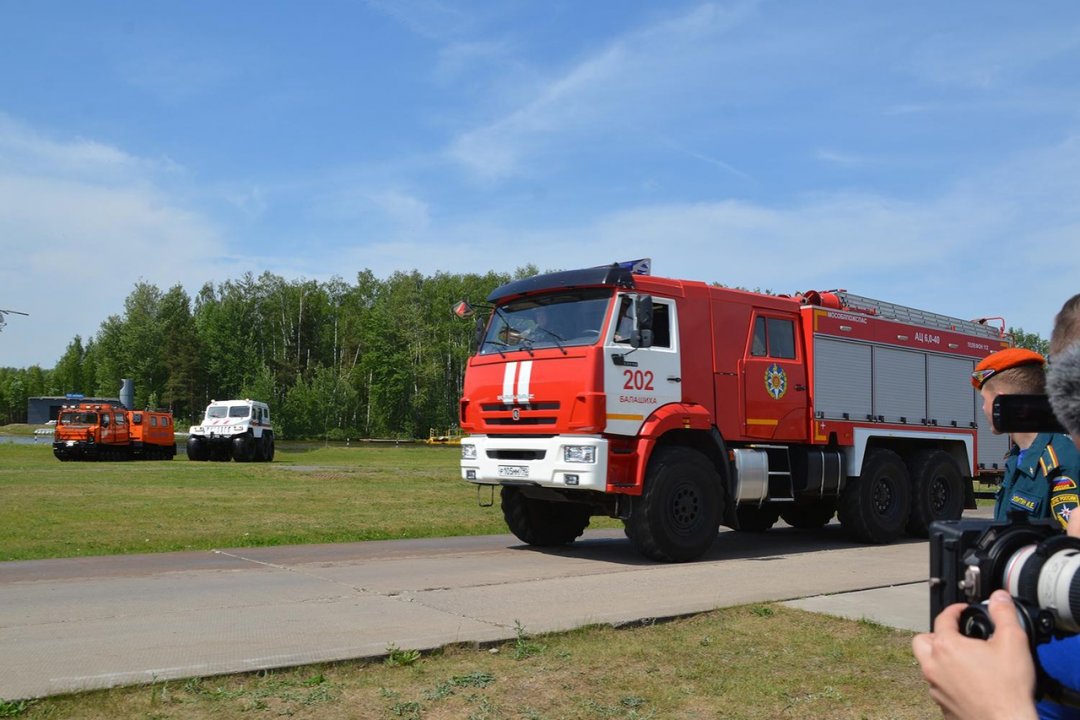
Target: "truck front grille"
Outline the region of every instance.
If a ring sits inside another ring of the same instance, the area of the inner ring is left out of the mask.
[[[542,460],[546,457],[546,450],[515,450],[503,449],[501,450],[491,450],[487,451],[487,455],[490,459],[497,460],[510,460],[519,461]]]
[[[501,403],[490,403],[481,405],[481,414],[483,423],[487,426],[505,428],[520,427],[553,426],[557,421],[557,414],[561,404],[557,401],[548,401],[517,405],[509,405]]]

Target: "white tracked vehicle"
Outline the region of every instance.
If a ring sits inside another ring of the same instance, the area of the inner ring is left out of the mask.
[[[190,427],[186,448],[189,461],[227,461],[231,458],[238,462],[269,462],[273,460],[275,450],[274,437],[268,404],[262,402],[246,399],[240,400],[213,401],[208,405],[201,425]]]

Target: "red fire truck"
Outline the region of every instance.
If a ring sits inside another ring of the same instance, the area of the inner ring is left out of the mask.
[[[969,376],[979,359],[1007,345],[1002,330],[983,321],[965,321],[837,291],[774,296],[634,273],[630,267],[616,265],[539,275],[504,285],[490,294],[490,320],[478,319],[478,351],[468,362],[460,411],[463,480],[500,488],[502,510],[511,531],[524,543],[543,546],[573,543],[596,514],[623,519],[627,536],[643,555],[661,561],[689,561],[708,550],[722,524],[743,531],[766,531],[780,518],[794,527],[817,529],[837,515],[842,526],[862,542],[887,543],[904,533],[924,537],[932,520],[958,518],[965,507],[974,507],[972,477],[1001,471],[1008,440],[988,430]]]

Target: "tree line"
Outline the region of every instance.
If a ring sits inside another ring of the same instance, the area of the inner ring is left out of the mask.
[[[151,283],[139,282],[125,300],[123,314],[107,317],[93,338],[74,337],[52,370],[0,368],[0,424],[26,422],[27,397],[81,393],[88,396],[118,397],[121,378],[134,379],[135,406],[170,408],[181,425],[198,420],[210,399],[251,398],[269,402],[276,431],[288,438],[426,437],[431,429],[441,433],[456,425],[465,364],[475,349],[475,325],[453,315],[451,308],[457,300],[483,301],[498,285],[538,272],[530,265],[512,273],[465,274],[398,272],[382,280],[366,269],[350,284],[337,276],[325,282],[286,279],[270,273],[203,285],[193,299],[179,284],[164,292]]]
[[[269,402],[276,432],[290,438],[426,437],[430,429],[442,433],[456,425],[466,360],[475,350],[474,324],[454,316],[450,308],[458,300],[482,301],[499,285],[537,273],[532,265],[508,273],[466,274],[399,272],[380,280],[369,270],[360,271],[352,284],[336,276],[325,282],[286,279],[270,273],[203,285],[193,299],[179,284],[164,292],[151,283],[139,282],[125,300],[123,314],[108,316],[92,339],[75,336],[53,368],[0,368],[0,424],[26,422],[27,397],[81,393],[88,396],[118,397],[121,378],[134,379],[136,407],[168,407],[181,425],[197,422],[210,399],[251,398]],[[1014,344],[1046,353],[1047,342],[1037,334],[1009,328]]]

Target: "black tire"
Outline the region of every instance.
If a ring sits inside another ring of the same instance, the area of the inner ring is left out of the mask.
[[[545,547],[567,545],[581,535],[590,522],[591,510],[589,506],[577,503],[541,500],[525,496],[520,488],[504,486],[501,491],[501,504],[504,517],[511,532],[523,542],[530,545]]]
[[[879,448],[868,451],[863,463],[862,473],[859,478],[851,479],[841,495],[838,507],[838,517],[845,530],[860,541],[876,544],[884,544],[895,540],[904,529],[910,511],[911,493],[909,474],[906,466],[894,451]]]
[[[209,456],[209,449],[206,444],[205,440],[199,437],[189,437],[186,444],[186,453],[189,460],[194,461],[206,461]]]
[[[275,441],[273,433],[263,434],[267,444],[264,453],[265,462],[272,462],[275,454]]]
[[[770,505],[759,506],[751,505],[740,505],[736,511],[738,526],[736,530],[743,532],[765,532],[775,524],[781,513],[779,509]]]
[[[254,453],[254,439],[249,435],[243,435],[232,439],[232,458],[237,462],[250,462]]]
[[[964,507],[964,490],[961,472],[950,455],[940,450],[931,450],[918,453],[909,459],[909,468],[912,485],[912,504],[910,516],[905,529],[913,537],[928,537],[930,523],[940,520],[956,520],[960,518]]]
[[[836,512],[836,503],[833,499],[825,500],[820,499],[811,501],[800,501],[784,507],[781,511],[780,515],[788,525],[800,529],[819,529],[828,523]]]
[[[252,460],[254,462],[264,462],[266,453],[267,441],[267,437],[265,434],[254,440]]]
[[[723,511],[724,498],[719,474],[707,457],[693,449],[675,446],[656,449],[649,463],[643,495],[633,500],[630,516],[626,522],[627,533],[638,551],[648,558],[660,561],[683,562],[696,559],[708,550],[716,539]]]

